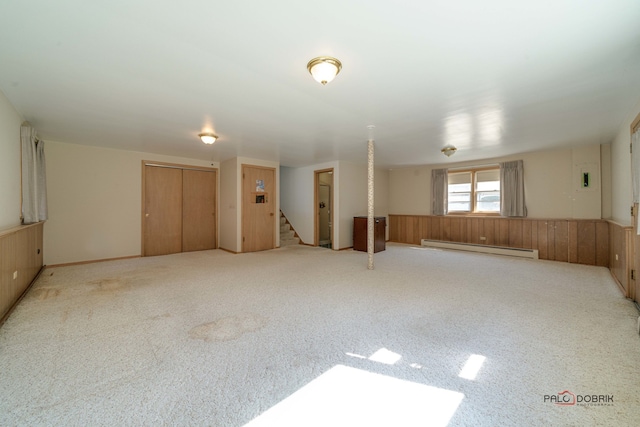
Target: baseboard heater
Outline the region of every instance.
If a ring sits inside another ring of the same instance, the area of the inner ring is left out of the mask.
[[[511,256],[535,259],[539,258],[537,249],[527,249],[503,247],[487,245],[454,242],[440,241],[437,240],[421,239],[421,246],[426,247],[432,247],[446,249],[460,250],[476,252]]]

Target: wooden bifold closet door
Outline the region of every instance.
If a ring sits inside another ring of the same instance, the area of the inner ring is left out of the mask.
[[[182,251],[197,251],[215,248],[216,236],[216,214],[215,210],[216,188],[215,172],[185,169],[182,176],[183,192]]]
[[[143,228],[143,256],[151,256],[216,248],[216,174],[215,170],[199,170],[160,166],[144,165]]]

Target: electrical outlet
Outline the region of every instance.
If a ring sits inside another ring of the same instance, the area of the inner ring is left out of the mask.
[[[618,254],[615,254],[615,260],[618,261]]]
[[[18,271],[14,271],[13,274],[13,278],[14,280],[17,279],[18,275]]]
[[[482,236],[478,239],[480,239],[480,241],[485,241],[488,239],[484,236]]]

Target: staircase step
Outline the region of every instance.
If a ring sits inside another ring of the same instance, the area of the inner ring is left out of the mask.
[[[281,240],[285,239],[294,238],[295,234],[296,233],[292,230],[288,230],[284,232],[282,231],[280,232],[280,236]]]
[[[294,238],[285,239],[281,239],[280,244],[281,247],[286,246],[293,245],[297,245],[300,243],[300,239],[296,237],[292,237]]]
[[[281,210],[280,215],[280,246],[296,245],[300,243],[300,238],[296,236],[295,230],[293,228],[287,221],[286,217],[284,215]]]

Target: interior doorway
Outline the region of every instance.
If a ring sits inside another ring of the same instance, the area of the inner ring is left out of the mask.
[[[334,191],[333,172],[333,168],[315,171],[315,240],[314,245],[331,249],[333,248],[333,195]]]

